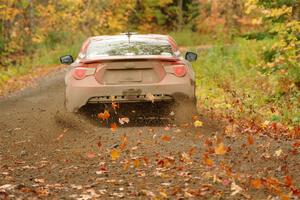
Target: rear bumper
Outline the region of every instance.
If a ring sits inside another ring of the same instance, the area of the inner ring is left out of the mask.
[[[103,85],[96,81],[93,76],[89,76],[82,80],[75,80],[70,76],[67,75],[66,80],[66,105],[67,111],[71,112],[75,112],[81,107],[88,103],[105,103],[118,102],[122,103],[135,102],[144,102],[148,101],[152,102],[161,101],[171,101],[178,95],[183,95],[192,99],[195,99],[194,88],[195,88],[194,81],[187,76],[179,78],[174,75],[169,74],[161,81],[157,83],[153,84],[142,84],[114,85]],[[128,94],[128,91],[133,91],[133,93]]]

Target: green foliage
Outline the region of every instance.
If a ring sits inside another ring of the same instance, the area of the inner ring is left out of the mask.
[[[277,74],[266,76],[257,72],[260,58],[264,48],[273,46],[274,40],[252,41],[241,39],[234,42],[231,46],[218,45],[204,52],[200,53],[198,61],[193,65],[197,75],[197,83],[198,87],[197,94],[200,107],[207,109],[237,118],[246,118],[251,120],[266,121],[276,121],[291,125],[297,125],[300,113],[299,102],[300,93],[289,94],[289,96],[279,94],[277,82]]]
[[[0,53],[1,51],[0,55],[1,57],[1,55],[4,51],[5,44],[3,43],[5,42],[3,37],[1,35],[0,37]]]
[[[299,92],[300,88],[300,36],[300,22],[298,19],[300,2],[295,0],[278,0],[274,1],[266,0],[249,0],[250,4],[250,7],[260,9],[265,20],[267,30],[266,33],[274,35],[275,43],[270,47],[265,49],[261,57],[262,60],[259,64],[261,70],[260,71],[267,75],[273,75],[276,77],[277,87],[277,92],[280,94],[289,96]]]
[[[241,37],[249,40],[257,40],[272,39],[276,36],[273,34],[272,33],[259,31],[260,32],[249,32],[241,35]]]
[[[169,35],[173,37],[179,46],[188,46],[190,47],[200,45],[210,44],[214,44],[215,42],[211,36],[212,35],[207,34],[206,36],[205,34],[199,35],[199,33],[191,31],[192,30],[186,29],[180,32],[170,32]]]
[[[70,54],[74,56],[77,54],[80,48],[83,41],[83,37],[81,36],[77,36],[77,42],[72,44],[67,45],[63,43],[59,45],[56,45],[56,47],[51,49],[51,51],[48,46],[43,45],[39,46],[37,52],[33,54],[31,58],[28,57],[21,60],[23,61],[12,66],[10,66],[6,69],[0,68],[0,88],[11,78],[16,78],[16,77],[31,73],[34,68],[45,68],[53,66],[57,66],[58,60],[58,58],[62,55]]]
[[[48,32],[45,38],[44,44],[48,47],[52,49],[58,44],[64,44],[66,40],[67,42],[68,40],[68,36],[71,35],[66,32],[60,31],[51,31],[49,32]]]
[[[267,8],[280,8],[284,6],[293,6],[297,4],[298,2],[299,4],[298,0],[259,0],[258,3],[258,5],[261,5]]]
[[[180,23],[179,17],[180,19],[180,9],[178,5],[178,0],[144,0],[142,1],[136,1],[134,7],[134,11],[130,14],[128,23],[130,30],[135,30],[143,32],[155,30],[158,31],[176,31],[180,25],[184,27],[195,27],[196,23],[195,19],[199,14],[199,2],[191,0],[184,0],[182,7],[182,24],[178,24]]]

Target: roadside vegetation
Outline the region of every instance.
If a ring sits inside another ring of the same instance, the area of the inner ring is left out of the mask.
[[[225,116],[230,119],[244,119],[257,122],[263,126],[275,125],[284,126],[290,130],[299,131],[300,117],[300,67],[299,63],[300,29],[299,21],[300,15],[299,1],[293,0],[269,1],[265,0],[230,1],[210,1],[204,0],[198,1],[188,0],[184,1],[166,0],[148,1],[116,0],[99,2],[87,0],[69,1],[19,0],[1,1],[0,12],[0,57],[0,89],[2,95],[11,90],[6,88],[18,83],[18,77],[37,75],[42,71],[46,71],[58,65],[58,56],[66,54],[76,55],[84,38],[90,35],[112,34],[129,31],[135,31],[143,33],[158,33],[169,34],[175,38],[179,45],[185,49],[198,50],[199,59],[194,65],[197,75],[199,106],[201,111],[209,111],[215,114]]]
[[[198,97],[198,103],[201,108],[211,111],[216,114],[224,116],[230,119],[245,119],[252,121],[259,122],[261,126],[267,126],[273,124],[281,124],[288,125],[292,129],[300,123],[299,97],[299,92],[283,93],[281,86],[280,77],[276,75],[268,75],[261,73],[258,66],[261,60],[261,54],[264,47],[271,46],[274,42],[273,40],[261,41],[251,41],[243,39],[238,39],[229,46],[217,45],[210,49],[200,52],[200,58],[194,66],[197,73]]]

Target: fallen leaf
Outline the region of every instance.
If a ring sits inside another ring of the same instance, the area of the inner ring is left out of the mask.
[[[110,126],[112,132],[115,132],[117,128],[117,127],[116,123],[111,123]]]
[[[126,148],[127,144],[127,139],[126,135],[124,135],[121,140],[120,149],[122,151]]]
[[[26,193],[34,192],[34,190],[30,188],[26,187],[22,187],[20,190],[21,192]]]
[[[130,165],[130,160],[126,159],[121,163],[123,164],[123,168],[124,170],[128,170],[128,169]]]
[[[171,137],[167,135],[163,135],[162,137],[161,135],[161,139],[164,141],[170,141],[171,139]]]
[[[157,135],[156,133],[155,133],[152,138],[155,139]]]
[[[300,197],[300,192],[296,187],[292,187],[290,188],[291,190],[293,195],[299,197]]]
[[[161,183],[161,185],[168,187],[170,187],[171,183],[169,182],[163,182],[165,183]]]
[[[289,196],[287,195],[281,194],[280,197],[281,200],[290,200]]]
[[[10,184],[6,184],[1,186],[0,185],[0,190],[11,190],[15,188],[17,186]]]
[[[142,189],[144,190],[141,190],[141,193],[149,197],[155,197],[156,196],[152,191],[146,190]]]
[[[193,115],[195,116],[192,116],[193,121],[194,120],[198,120],[199,117],[197,115]]]
[[[165,131],[169,131],[170,129],[169,125],[168,127],[167,125],[164,129]]]
[[[49,191],[47,189],[41,188],[37,188],[35,191],[36,194],[40,197],[45,197],[49,195]]]
[[[215,174],[213,176],[213,181],[214,183],[219,182],[219,183],[222,182],[220,178]]]
[[[70,128],[65,128],[63,131],[63,133],[66,133],[69,129]]]
[[[56,139],[57,141],[63,138],[64,136],[64,134],[60,134]]]
[[[105,110],[103,113],[99,113],[97,117],[100,119],[105,120],[106,120],[110,117],[110,113],[109,112]]]
[[[100,168],[100,169],[96,171],[97,176],[98,175],[101,175],[107,173],[108,172],[107,169],[103,168]]]
[[[279,185],[279,181],[277,179],[269,177],[269,178],[266,179],[266,182],[267,186],[271,187],[270,186],[278,187]]]
[[[168,195],[167,195],[166,191],[160,191],[159,194],[160,194],[162,198],[167,199],[168,199]]]
[[[149,158],[147,157],[143,157],[143,160],[144,166],[148,166],[149,164]]]
[[[184,197],[188,199],[193,198],[195,196],[193,195],[187,191],[184,192]]]
[[[189,156],[191,156],[196,152],[197,148],[194,146],[193,148],[192,146],[189,150]]]
[[[107,193],[107,190],[105,189],[101,189],[99,190],[98,190],[101,195],[103,195]]]
[[[288,187],[292,186],[293,183],[291,182],[293,182],[291,176],[285,176],[285,185]]]
[[[126,124],[124,123],[129,123],[129,118],[125,117],[121,118],[119,118],[119,123],[122,125]]]
[[[225,180],[222,180],[222,184],[225,186],[228,186],[231,182],[231,181],[227,179],[223,179]]]
[[[45,180],[43,179],[39,179],[37,178],[33,180],[37,183],[45,183]]]
[[[173,132],[175,133],[179,133],[183,131],[181,129],[177,129]]]
[[[207,147],[213,146],[211,145],[213,144],[212,141],[210,139],[206,139],[204,142]]]
[[[270,121],[267,120],[263,122],[262,125],[263,128],[267,128],[270,124]]]
[[[300,147],[300,140],[298,140],[291,145],[296,148],[299,147]]]
[[[146,99],[147,99],[153,103],[154,103],[154,99],[155,99],[154,95],[150,93],[147,93],[146,95]]]
[[[157,165],[159,165],[161,167],[169,167],[175,163],[175,161],[174,157],[168,156],[166,157],[165,157],[162,159],[158,160]]]
[[[247,139],[248,143],[248,145],[253,145],[254,144],[254,140],[252,135],[249,135]]]
[[[101,149],[102,145],[101,141],[100,140],[97,144],[98,148]]]
[[[203,160],[204,164],[208,166],[212,166],[213,165],[213,161],[209,158],[208,157],[204,157]]]
[[[202,127],[203,126],[203,122],[199,120],[197,120],[194,122],[194,126],[197,128],[198,127]]]
[[[112,149],[111,152],[111,160],[113,160],[114,161],[119,159],[120,158],[120,154],[118,150],[114,149]]]
[[[282,149],[277,149],[279,150],[276,150],[274,155],[278,157],[281,157],[279,156],[283,153]]]
[[[189,127],[189,123],[183,123],[179,125],[181,126],[179,127],[184,128],[188,128]]]
[[[121,192],[121,193],[114,192],[113,194],[112,192],[112,196],[119,197],[117,198],[122,198],[126,195],[125,194]]]
[[[233,196],[241,192],[243,189],[234,182],[232,182],[231,187],[231,192],[232,190],[231,196]]]
[[[138,168],[140,166],[140,162],[139,159],[134,159],[133,163],[135,168]]]
[[[191,158],[187,153],[183,152],[182,154],[181,152],[181,159],[180,160],[185,163],[187,164],[191,164],[192,163],[192,159]]]
[[[251,186],[256,189],[258,189],[262,188],[263,184],[262,186],[262,182],[261,179],[252,179],[250,182]]]
[[[130,149],[133,151],[134,151],[138,149],[138,146],[135,146]]]
[[[112,105],[111,105],[114,110],[117,110],[115,109],[119,108],[119,104],[118,104],[114,102],[113,101]]]
[[[215,154],[220,155],[222,155],[226,153],[227,151],[227,149],[221,141],[215,148]]]
[[[87,155],[87,157],[91,159],[96,157],[96,153],[92,152],[88,152]]]
[[[71,184],[71,188],[74,189],[80,190],[84,188],[82,187],[84,186],[80,185]]]

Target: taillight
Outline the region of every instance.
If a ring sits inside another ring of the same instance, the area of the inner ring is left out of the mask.
[[[75,68],[72,74],[75,79],[79,80],[83,79],[88,76],[91,75],[93,75],[94,74],[96,69],[94,68],[88,68],[78,67],[76,68]]]
[[[181,77],[185,76],[185,75],[187,71],[185,66],[183,65],[178,65],[173,67],[174,73],[177,77]]]

